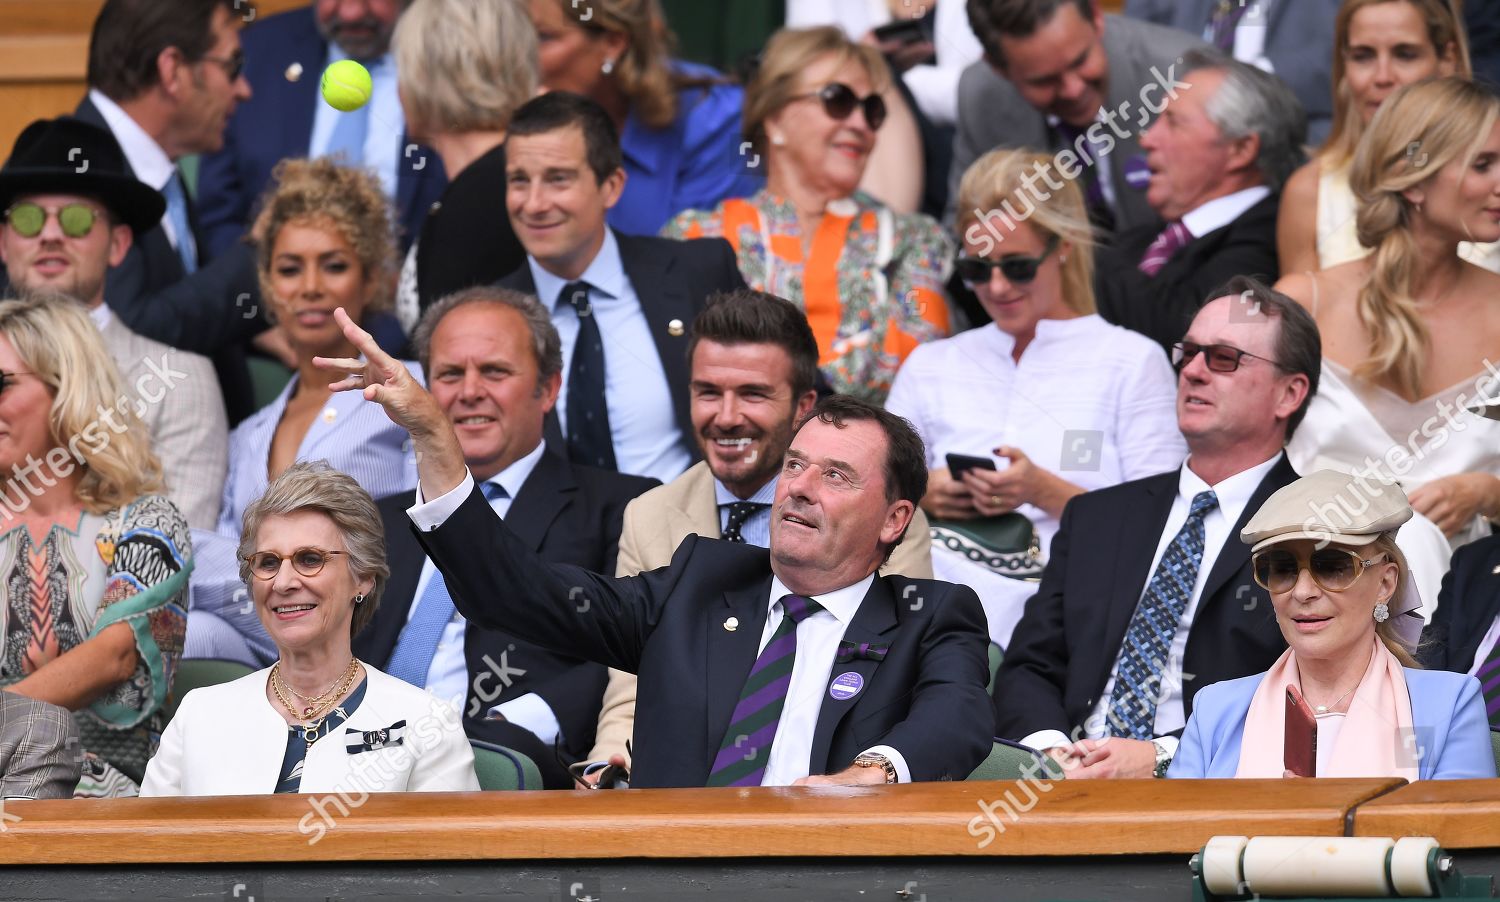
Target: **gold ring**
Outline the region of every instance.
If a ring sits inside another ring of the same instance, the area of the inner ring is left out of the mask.
[[[1002,506],[1002,500],[1000,496],[996,495],[992,495],[991,498],[992,505],[997,506]]]

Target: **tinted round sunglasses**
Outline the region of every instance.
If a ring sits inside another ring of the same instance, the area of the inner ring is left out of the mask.
[[[33,238],[39,235],[44,228],[49,215],[56,215],[63,233],[70,238],[80,238],[88,235],[101,215],[89,204],[78,202],[67,203],[57,208],[49,209],[33,202],[18,202],[5,211],[6,224],[24,238]]]
[[[878,130],[887,118],[887,107],[882,97],[877,94],[870,94],[860,99],[849,85],[833,81],[816,92],[800,95],[800,99],[815,98],[820,101],[825,112],[833,119],[842,120],[849,118],[857,106],[861,107],[866,121],[871,130]]]

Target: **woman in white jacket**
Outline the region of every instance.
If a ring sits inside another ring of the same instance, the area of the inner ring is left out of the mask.
[[[147,796],[338,792],[353,796],[382,791],[478,790],[472,752],[455,710],[430,694],[358,661],[351,652],[351,637],[370,620],[388,575],[381,518],[370,496],[351,478],[320,462],[300,462],[286,469],[246,511],[238,557],[256,612],[280,653],[276,664],[233,682],[190,691],[163,734],[158,751],[148,764],[141,794]]]

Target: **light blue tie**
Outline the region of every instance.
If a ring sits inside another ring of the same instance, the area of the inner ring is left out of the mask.
[[[373,102],[368,102],[354,111],[338,113],[334,128],[325,152],[325,156],[342,158],[339,161],[348,166],[358,167],[363,164],[366,138],[368,134],[370,113]]]
[[[386,668],[388,674],[419,688],[425,688],[429,671],[444,629],[454,616],[455,607],[441,571],[435,570],[424,591],[412,616],[402,631]],[[507,497],[506,490],[497,484],[484,481],[480,487],[488,500]]]
[[[176,249],[182,261],[186,273],[191,274],[197,271],[197,250],[188,214],[186,191],[179,172],[174,168],[171,176],[162,191],[167,203],[167,215],[175,233],[176,241]]]

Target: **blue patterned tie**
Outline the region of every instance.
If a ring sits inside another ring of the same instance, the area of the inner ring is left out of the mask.
[[[453,617],[456,609],[441,571],[435,570],[424,591],[412,616],[402,631],[385,670],[388,674],[419,688],[425,688],[429,671],[444,629]],[[486,498],[492,501],[507,496],[506,489],[494,483],[486,482],[480,484]]]
[[[572,462],[608,470],[617,469],[607,405],[606,363],[601,333],[589,294],[591,286],[587,282],[577,281],[564,286],[559,300],[572,306],[578,316],[579,328],[573,351],[568,380],[566,401],[568,458]]]
[[[185,188],[180,173],[174,168],[171,176],[162,190],[167,203],[167,215],[175,233],[177,251],[182,261],[186,273],[191,274],[197,271],[197,254],[196,245],[190,222]]]
[[[807,597],[789,594],[780,599],[785,615],[752,667],[744,685],[729,726],[711,769],[707,786],[759,786],[764,778],[769,754],[786,700],[797,649],[796,627],[810,616],[824,609],[821,604]]]
[[[1157,704],[1162,694],[1162,674],[1165,669],[1171,643],[1195,585],[1204,549],[1204,516],[1219,505],[1213,491],[1204,491],[1194,497],[1187,519],[1165,552],[1128,627],[1118,665],[1108,713],[1111,735],[1141,740],[1153,739]]]

